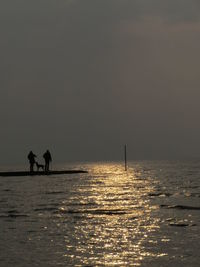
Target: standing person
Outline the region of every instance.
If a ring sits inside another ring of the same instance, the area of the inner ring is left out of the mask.
[[[48,172],[49,170],[49,165],[52,160],[51,154],[50,153],[48,149],[43,155],[43,157],[45,160],[45,172]]]
[[[30,151],[27,157],[28,157],[28,158],[30,165],[30,172],[33,172],[34,171],[35,157],[38,157],[31,151]]]

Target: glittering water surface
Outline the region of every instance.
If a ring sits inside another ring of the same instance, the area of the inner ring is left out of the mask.
[[[78,174],[58,176],[45,176],[23,177],[0,178],[0,266],[4,267],[11,266],[105,266],[151,266],[199,266],[200,262],[199,250],[200,246],[200,162],[166,162],[132,162],[127,172],[123,170],[123,165],[119,163],[108,163],[82,164],[81,168],[88,170],[88,174]],[[67,165],[62,168],[73,168]]]

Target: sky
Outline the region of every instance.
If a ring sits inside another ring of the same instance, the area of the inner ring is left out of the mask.
[[[167,159],[200,158],[200,52],[200,2],[195,0],[41,0],[0,0],[0,113],[1,129],[0,133],[1,147],[0,164],[19,163],[27,163],[27,154],[31,149],[40,158],[48,147],[55,162],[81,161],[123,160],[123,146],[127,143],[128,159]]]

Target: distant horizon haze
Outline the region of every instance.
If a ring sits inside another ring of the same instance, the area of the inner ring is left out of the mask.
[[[57,151],[53,149],[50,150],[53,160],[51,165],[53,166],[58,165],[82,163],[84,164],[91,163],[103,163],[120,162],[123,166],[125,161],[123,147],[122,145],[121,149],[115,150],[115,156],[113,156],[113,151],[108,151],[104,150],[104,154],[95,154],[89,157],[87,152],[87,159],[84,155],[82,151],[77,157],[71,156],[70,158],[70,153],[64,153],[59,154],[61,150]],[[176,155],[170,157],[164,156],[158,158],[151,154],[146,153],[146,155],[139,155],[141,154],[134,155],[133,150],[127,147],[127,166],[130,162],[151,161],[190,161],[200,161],[200,156],[198,155],[194,156],[182,155],[182,157]],[[22,150],[18,155],[15,153],[6,159],[2,157],[0,162],[0,166],[26,166],[26,164],[28,168],[29,165],[27,157],[28,153],[22,154]],[[43,151],[39,150],[32,150],[37,156],[36,161],[39,163],[44,163],[43,155]]]

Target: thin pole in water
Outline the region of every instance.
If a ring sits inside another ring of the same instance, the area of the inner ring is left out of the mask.
[[[125,171],[127,171],[127,153],[126,144],[124,147],[124,153],[125,167]]]

